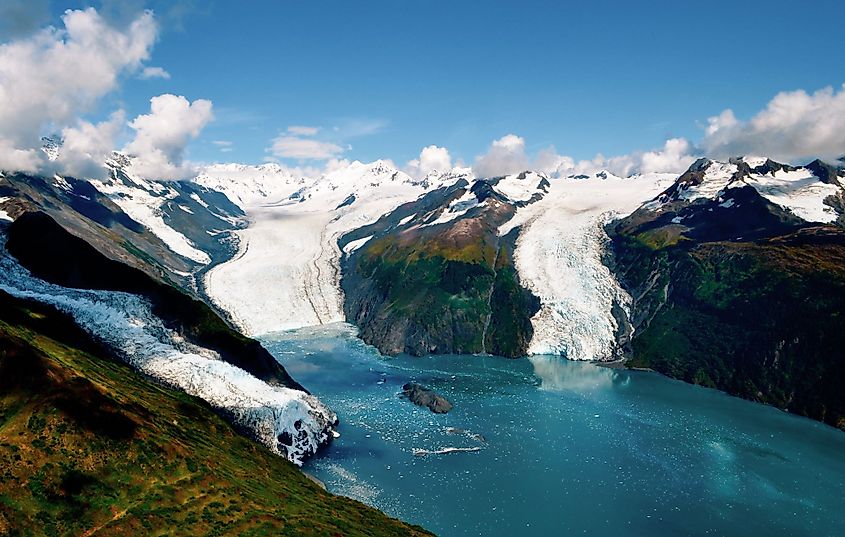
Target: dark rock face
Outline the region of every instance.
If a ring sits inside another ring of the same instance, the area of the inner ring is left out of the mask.
[[[630,324],[634,330],[628,346],[629,366],[651,368],[669,376],[775,406],[845,429],[845,393],[841,388],[845,375],[845,242],[845,230],[839,227],[809,224],[774,206],[749,187],[729,189],[724,196],[742,201],[729,209],[706,200],[664,206],[659,212],[642,209],[608,227],[614,256],[609,266],[634,299]],[[682,215],[681,225],[671,220]]]
[[[156,281],[142,271],[106,257],[83,240],[69,233],[46,214],[37,212],[20,215],[8,228],[7,250],[25,267],[38,277],[52,283],[68,287],[129,292],[146,297],[151,302],[153,313],[162,319],[167,327],[175,331],[193,343],[217,351],[224,360],[235,365],[268,382],[304,390],[258,342],[243,336],[229,327],[211,308],[170,285]]]
[[[406,383],[403,387],[403,391],[402,395],[418,406],[423,406],[428,408],[433,412],[439,414],[445,414],[451,410],[453,406],[448,400],[427,388],[415,383]]]

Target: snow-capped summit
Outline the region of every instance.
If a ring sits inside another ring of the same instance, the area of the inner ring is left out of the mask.
[[[295,174],[290,170],[276,163],[268,163],[260,165],[249,165],[233,163],[216,164],[205,167],[192,182],[223,193],[234,203],[244,210],[254,205],[263,205],[269,203],[277,203],[288,198],[295,191],[313,180]]]
[[[506,176],[500,178],[493,183],[494,190],[505,196],[511,201],[517,203],[526,203],[539,200],[542,196],[548,192],[550,184],[547,176],[541,172],[525,171],[520,173]]]
[[[41,138],[41,149],[49,161],[53,161],[57,160],[60,154],[63,143],[63,140],[58,136],[45,136]]]
[[[704,158],[698,160],[667,189],[643,207],[649,210],[659,210],[667,204],[679,202],[692,202],[699,199],[714,200],[722,198],[729,189],[751,186],[764,198],[808,222],[832,223],[840,217],[835,206],[840,206],[844,193],[841,181],[845,176],[845,171],[817,160],[802,167],[779,163],[765,157],[744,157],[722,162]]]

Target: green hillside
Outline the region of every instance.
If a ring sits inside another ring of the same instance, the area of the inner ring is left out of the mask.
[[[303,475],[294,465],[239,434],[203,402],[150,381],[109,357],[108,352],[76,327],[71,319],[47,306],[14,298],[0,291],[0,535],[424,535],[424,529],[410,527],[356,501],[331,495]]]

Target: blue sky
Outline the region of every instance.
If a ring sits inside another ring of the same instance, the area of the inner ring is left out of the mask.
[[[261,162],[272,140],[292,125],[321,127],[315,138],[344,149],[338,156],[366,160],[385,157],[401,163],[416,157],[422,147],[432,144],[448,147],[453,157],[469,162],[494,140],[512,132],[524,138],[530,153],[552,145],[560,152],[581,159],[655,148],[674,136],[699,141],[709,118],[730,107],[738,118],[749,119],[781,91],[801,89],[811,92],[829,85],[839,89],[845,80],[845,39],[841,38],[845,1],[712,1],[592,2],[322,1],[204,2],[172,4],[168,2],[91,3],[118,26],[144,7],[154,9],[161,31],[148,65],[163,67],[170,79],[129,77],[89,115],[104,115],[119,105],[132,117],[149,110],[149,98],[162,92],[212,100],[215,119],[189,147],[190,160]],[[59,25],[61,12],[89,4],[52,2],[32,19]]]

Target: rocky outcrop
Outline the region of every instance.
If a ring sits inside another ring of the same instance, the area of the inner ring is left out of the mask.
[[[444,414],[452,410],[453,406],[447,399],[431,390],[417,383],[406,383],[403,387],[402,395],[415,404],[421,406],[429,408],[433,413],[440,414]]]

